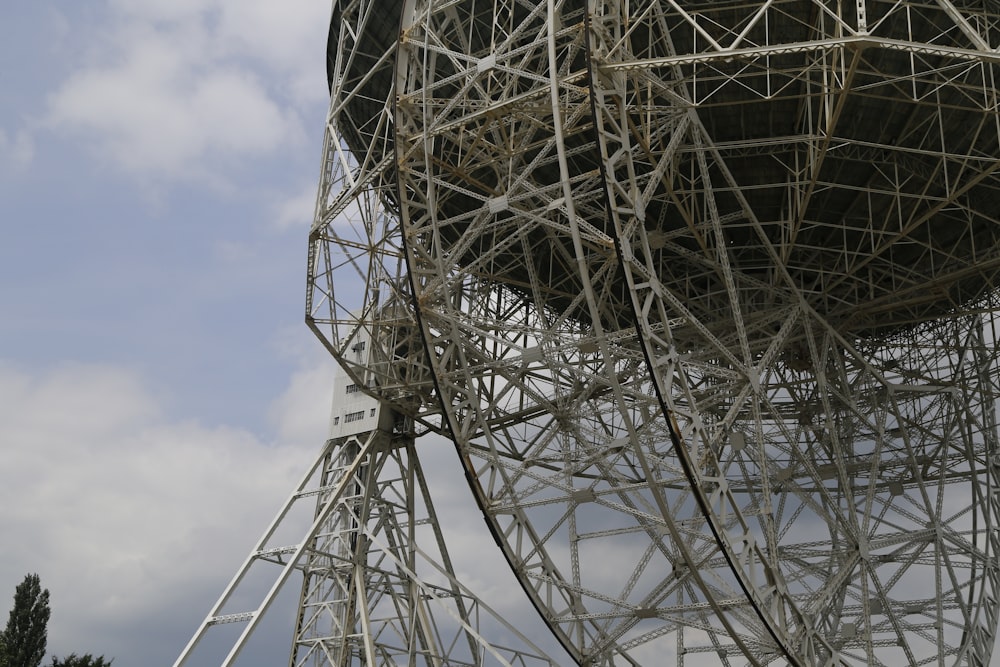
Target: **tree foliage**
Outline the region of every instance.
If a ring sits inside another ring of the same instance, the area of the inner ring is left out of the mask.
[[[79,657],[74,653],[62,658],[53,657],[51,667],[110,667],[113,660],[107,660],[102,656],[94,658],[91,654],[85,654]]]
[[[49,591],[41,589],[39,575],[29,573],[16,588],[13,605],[6,628],[0,634],[0,667],[39,667],[46,651],[47,639],[47,624],[50,618]],[[102,656],[96,657],[88,653],[81,656],[73,653],[63,658],[52,657],[51,667],[110,667],[113,661]]]
[[[47,624],[50,616],[49,591],[41,588],[39,576],[35,574],[28,574],[16,588],[13,607],[10,612],[8,622],[0,638],[0,664],[4,667],[38,667],[45,655],[47,642]]]

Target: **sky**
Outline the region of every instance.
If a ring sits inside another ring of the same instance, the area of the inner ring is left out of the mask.
[[[51,596],[50,655],[88,652],[114,657],[116,666],[171,664],[325,437],[332,365],[303,324],[305,233],[310,222],[326,98],[323,56],[328,8],[322,1],[118,0],[72,3],[43,1],[7,3],[0,27],[0,271],[0,538],[0,619],[24,573],[37,572]]]
[[[0,455],[0,622],[4,622],[15,587],[27,573],[37,572],[51,596],[48,654],[89,653],[115,658],[115,666],[171,664],[326,438],[334,364],[304,324],[306,237],[314,202],[327,97],[324,63],[329,4],[323,0],[99,0],[6,2],[0,31]],[[456,552],[478,552],[483,520],[461,512],[470,505],[464,481],[448,465],[438,470],[439,508],[458,535]],[[266,646],[245,656],[240,665],[279,664],[288,651],[289,606],[263,631]],[[468,579],[515,606],[509,582],[475,574],[505,567],[497,554],[479,555]]]
[[[0,623],[23,575],[37,572],[51,596],[49,655],[87,652],[115,659],[115,667],[171,665],[326,438],[334,364],[303,323],[307,232],[312,215],[327,98],[324,62],[329,6],[327,0],[94,0],[74,2],[16,0],[6,3],[0,27],[0,488]],[[461,578],[496,608],[540,631],[472,505],[457,465],[445,444],[437,442],[430,479]],[[238,664],[250,667],[278,664],[287,656],[292,604],[287,598],[273,610],[258,642]]]

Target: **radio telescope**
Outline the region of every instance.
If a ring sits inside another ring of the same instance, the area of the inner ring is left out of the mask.
[[[311,236],[307,319],[382,425],[337,426],[323,456],[355,475],[370,440],[369,454],[404,451],[393,474],[357,483],[353,501],[328,478],[310,495],[321,498],[313,529],[282,564],[306,573],[291,664],[371,664],[384,659],[382,627],[430,628],[414,607],[374,624],[367,611],[391,595],[371,550],[379,530],[417,546],[412,511],[392,531],[361,507],[393,495],[393,479],[420,479],[415,435],[432,430],[452,439],[489,530],[545,625],[578,664],[988,665],[994,641],[998,601],[997,308],[1000,261],[1000,5],[986,1],[404,0],[335,0],[327,62],[332,91],[318,204]],[[467,662],[551,660],[528,644],[499,655],[483,631],[458,623],[470,646]],[[456,618],[482,603],[456,583],[439,530],[427,539]],[[336,596],[318,584],[348,580],[319,536],[336,535],[355,579]],[[441,661],[423,639],[408,645],[413,663]],[[393,570],[400,583],[426,586],[413,561]],[[401,492],[430,498],[419,482]],[[316,623],[320,606],[338,620]],[[360,412],[344,403],[334,419]],[[248,561],[274,556],[261,546]]]

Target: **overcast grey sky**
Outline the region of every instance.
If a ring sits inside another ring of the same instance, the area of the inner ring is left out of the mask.
[[[324,438],[331,366],[302,323],[305,235],[310,217],[326,97],[323,61],[329,3],[325,1],[116,0],[75,3],[42,1],[6,3],[0,27],[0,216],[0,454],[0,616],[4,621],[15,586],[26,572],[38,572],[51,594],[50,653],[91,652],[116,657],[116,666],[170,664]]]

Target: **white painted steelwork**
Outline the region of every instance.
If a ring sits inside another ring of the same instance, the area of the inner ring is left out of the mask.
[[[332,92],[316,221],[311,231],[307,320],[356,386],[395,412],[409,435],[430,430],[452,438],[493,536],[548,628],[580,665],[988,665],[998,622],[1000,529],[996,418],[998,277],[1000,273],[1000,115],[995,81],[1000,70],[1000,5],[986,1],[882,0],[335,0],[328,63]],[[376,476],[363,487],[371,501],[416,490]],[[379,591],[378,569],[358,560],[357,589]],[[341,641],[372,629],[362,617],[340,625]],[[404,567],[397,581],[421,585]],[[361,664],[333,656],[316,664]],[[363,340],[369,357],[351,356]]]

